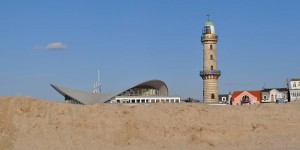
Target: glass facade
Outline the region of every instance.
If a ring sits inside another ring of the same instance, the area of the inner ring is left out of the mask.
[[[162,94],[159,92],[160,91],[152,87],[146,86],[142,86],[144,87],[136,87],[128,90],[124,92],[117,96],[159,96]]]

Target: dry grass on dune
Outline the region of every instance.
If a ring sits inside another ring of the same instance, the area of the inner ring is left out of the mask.
[[[28,150],[34,149],[45,150],[59,149],[63,150],[82,149],[96,150],[101,149],[126,149],[130,150],[151,149],[220,149],[226,150],[243,149],[300,149],[300,103],[296,102],[283,105],[273,104],[267,104],[256,106],[214,106],[195,104],[167,104],[133,105],[135,106],[106,104],[98,105],[74,105],[62,103],[45,101],[31,98],[13,97],[0,97],[0,150],[5,149]]]

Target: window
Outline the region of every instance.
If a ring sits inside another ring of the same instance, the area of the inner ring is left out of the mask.
[[[296,87],[296,83],[294,81],[293,86],[294,87]]]
[[[211,30],[210,26],[206,26],[205,29],[205,34],[211,34]]]
[[[210,55],[210,60],[213,60],[213,55]]]
[[[242,97],[242,103],[250,103],[250,98],[246,95]]]
[[[226,102],[226,97],[222,97],[222,102]]]
[[[298,86],[300,87],[300,82],[298,82]]]
[[[215,99],[215,95],[213,94],[211,94],[211,99]]]
[[[213,46],[211,44],[210,46],[210,50],[213,50]]]
[[[214,66],[211,66],[211,70],[214,70],[213,67]]]
[[[265,99],[266,101],[267,97],[266,94],[265,96],[264,94],[263,99]]]

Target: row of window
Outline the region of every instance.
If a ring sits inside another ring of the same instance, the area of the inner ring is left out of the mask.
[[[211,99],[215,99],[215,94],[211,94]],[[210,55],[210,60],[214,60],[213,55]],[[213,50],[213,45],[211,43],[210,47],[210,50]],[[215,67],[211,66],[211,70],[214,70],[214,68]],[[223,98],[222,97],[222,99],[223,99]],[[226,98],[225,97],[225,99],[226,99]]]
[[[213,55],[210,55],[210,60],[214,60]],[[213,45],[210,45],[210,50],[213,50]],[[213,70],[213,66],[211,66],[211,70]]]
[[[300,97],[300,94],[296,93],[292,93],[292,96],[295,97]]]
[[[294,82],[293,85],[293,87],[296,87],[296,82]],[[298,82],[298,86],[300,87],[300,82]]]
[[[213,55],[210,55],[210,60],[214,60]],[[210,50],[213,50],[213,45],[210,45]],[[211,70],[213,70],[213,66],[211,66]],[[212,99],[214,99],[213,97]]]
[[[296,97],[300,97],[300,91],[293,91],[292,93],[291,91],[291,96]]]
[[[282,99],[280,98],[286,99],[287,95],[285,94],[281,95],[283,96],[278,96],[276,93],[274,97],[273,93],[271,96],[271,100],[278,99]],[[268,98],[265,94],[263,97],[263,100],[267,100]]]
[[[114,103],[153,103],[164,102],[175,103],[179,103],[180,101],[180,99],[117,99],[114,101],[111,102]]]
[[[133,88],[126,91],[120,94],[119,96],[148,96],[161,95],[161,92],[160,94],[159,90],[156,89],[151,87],[136,87],[138,88]]]

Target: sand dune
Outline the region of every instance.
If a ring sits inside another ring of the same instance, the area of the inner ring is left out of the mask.
[[[256,106],[212,106],[196,104],[166,104],[136,105],[132,106],[126,105],[116,105],[108,104],[84,106],[53,102],[30,98],[14,97],[0,97],[0,149],[33,150],[33,149],[42,150],[72,150],[76,149],[95,150],[102,149],[108,150],[112,149],[123,150],[145,150],[164,149],[168,150],[217,149],[229,150],[252,149],[300,149],[300,103],[296,102],[282,105],[276,104],[268,104]]]

